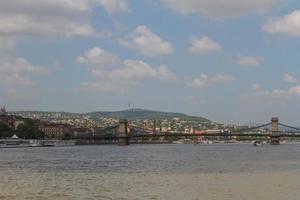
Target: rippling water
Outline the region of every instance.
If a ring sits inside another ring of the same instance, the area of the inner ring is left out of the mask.
[[[127,147],[115,146],[83,146],[48,148],[0,149],[0,176],[1,180],[0,187],[0,199],[109,199],[249,199],[298,199],[300,184],[300,144],[286,144],[278,146],[266,145],[262,148],[256,148],[249,144],[214,144],[212,145],[132,145]]]

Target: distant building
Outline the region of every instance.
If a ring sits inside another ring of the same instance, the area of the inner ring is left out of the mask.
[[[70,133],[71,133],[71,129],[70,126],[62,124],[55,124],[47,123],[43,123],[38,126],[38,129],[44,133],[47,137],[54,138],[60,138],[64,137],[65,134]]]
[[[3,116],[7,116],[8,115],[6,109],[4,105],[0,110],[0,115]]]
[[[87,128],[72,128],[71,131],[71,135],[75,137],[82,137],[91,135],[91,130]]]
[[[13,116],[9,116],[6,110],[5,106],[3,106],[0,110],[0,123],[5,124],[12,128],[14,127],[14,125],[15,117]]]

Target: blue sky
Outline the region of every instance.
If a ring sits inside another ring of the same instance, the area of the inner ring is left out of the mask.
[[[300,79],[299,61],[300,39],[300,2],[295,0],[184,0],[143,0],[12,0],[0,3],[0,104],[6,105],[9,110],[36,110],[82,112],[105,110],[120,110],[127,109],[130,103],[132,107],[158,110],[179,112],[206,117],[215,121],[235,123],[262,122],[269,121],[272,116],[279,116],[283,122],[299,125]]]

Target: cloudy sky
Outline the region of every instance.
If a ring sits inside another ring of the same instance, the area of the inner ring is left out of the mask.
[[[132,107],[167,111],[182,112],[187,114],[203,116],[216,121],[241,123],[252,122],[268,122],[271,116],[279,116],[285,123],[300,124],[300,2],[296,0],[139,0],[10,0],[0,2],[0,104],[6,105],[9,110],[34,110],[83,112],[103,110],[118,110],[127,109],[129,103]]]

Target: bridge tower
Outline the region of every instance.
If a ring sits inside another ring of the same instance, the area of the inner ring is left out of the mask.
[[[271,120],[271,144],[274,145],[279,145],[280,143],[279,129],[278,128],[279,121],[278,117],[273,117]]]
[[[118,145],[125,146],[129,145],[129,141],[128,128],[128,121],[124,119],[123,119],[119,121],[119,125],[117,131],[117,138],[118,136],[117,143]]]

